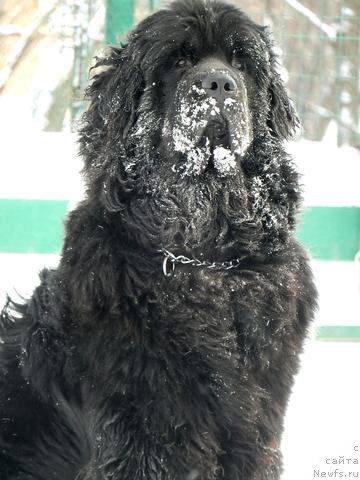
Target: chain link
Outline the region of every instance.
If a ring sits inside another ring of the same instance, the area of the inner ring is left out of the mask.
[[[229,261],[219,262],[202,261],[198,259],[194,258],[192,259],[183,255],[176,256],[171,252],[165,249],[160,250],[164,255],[163,268],[163,272],[165,276],[170,276],[170,274],[167,270],[167,264],[169,260],[172,265],[172,271],[176,270],[175,269],[175,265],[179,263],[186,265],[192,265],[192,266],[218,270],[229,270],[235,268],[239,266],[241,262],[245,257],[240,257],[233,259]]]

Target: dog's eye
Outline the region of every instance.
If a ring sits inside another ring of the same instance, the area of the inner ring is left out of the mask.
[[[182,57],[175,63],[175,67],[178,68],[185,68],[187,66],[191,65],[191,64],[190,60],[184,57]]]
[[[231,64],[233,67],[237,69],[242,71],[245,70],[245,65],[242,61],[235,57],[235,58],[232,59]]]

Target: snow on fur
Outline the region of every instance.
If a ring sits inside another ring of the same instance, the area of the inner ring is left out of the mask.
[[[205,90],[194,85],[191,89],[201,98],[184,98],[180,103],[178,114],[178,120],[173,130],[172,134],[174,150],[185,155],[186,159],[186,163],[182,168],[181,173],[185,176],[195,174],[200,174],[206,166],[211,156],[210,141],[206,136],[204,146],[197,146],[198,138],[194,135],[194,131],[201,129],[205,130],[210,118],[220,116],[221,111],[219,103],[215,98],[207,96]],[[249,122],[248,107],[246,102],[240,103],[231,98],[226,98],[224,102],[224,108],[234,110],[238,115],[239,123],[232,135],[231,141],[232,145],[232,150],[221,146],[216,147],[213,152],[214,160],[214,165],[220,176],[224,176],[234,174],[236,170],[236,156],[243,156],[251,142],[251,126]],[[172,169],[176,170],[175,165]]]

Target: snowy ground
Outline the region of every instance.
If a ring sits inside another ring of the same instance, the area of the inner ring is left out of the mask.
[[[297,378],[287,413],[282,446],[285,468],[282,480],[311,480],[315,478],[351,478],[360,476],[360,464],[354,464],[353,460],[360,461],[360,414],[359,410],[360,400],[359,368],[360,362],[360,343],[324,342],[312,340],[308,342],[303,357],[302,367]],[[342,458],[351,460],[344,463],[334,463]],[[335,476],[335,468],[339,470]]]

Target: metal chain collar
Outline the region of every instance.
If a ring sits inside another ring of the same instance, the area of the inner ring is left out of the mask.
[[[172,265],[172,271],[176,270],[175,269],[175,265],[179,263],[186,265],[192,265],[192,266],[218,270],[229,270],[235,268],[239,266],[241,262],[245,257],[240,257],[233,259],[229,261],[219,262],[202,261],[195,258],[191,259],[183,255],[176,256],[171,252],[165,249],[160,250],[164,254],[163,267],[163,272],[165,276],[169,276],[172,274],[167,270],[168,262],[170,261]]]

